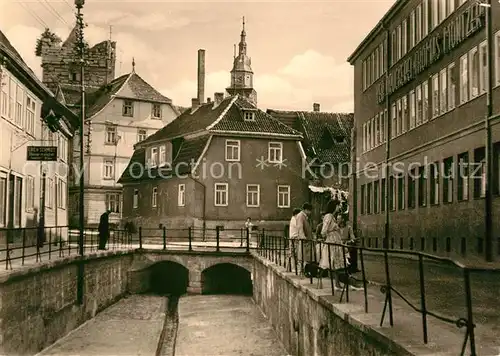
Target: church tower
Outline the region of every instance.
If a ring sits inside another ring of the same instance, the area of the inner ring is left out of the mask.
[[[247,56],[247,50],[245,26],[245,20],[243,16],[243,28],[242,28],[238,54],[234,59],[233,67],[231,71],[231,84],[226,90],[230,95],[234,95],[238,94],[246,98],[256,106],[257,106],[257,94],[253,87],[253,72],[251,66],[251,58]]]

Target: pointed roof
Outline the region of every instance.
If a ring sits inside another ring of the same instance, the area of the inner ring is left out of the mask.
[[[95,115],[106,107],[115,97],[131,99],[141,101],[170,104],[172,103],[171,99],[164,96],[155,89],[143,79],[136,72],[131,72],[131,73],[120,76],[91,94],[87,95],[87,119]],[[129,89],[126,93],[124,89],[127,87]]]
[[[59,84],[58,83],[57,88],[55,95],[56,100],[60,102],[61,104],[66,105],[67,105],[67,103],[64,94],[63,90]]]
[[[62,46],[65,47],[73,44],[77,42],[78,38],[78,34],[79,30],[77,26],[78,25],[75,25],[69,34],[67,38],[64,42]]]

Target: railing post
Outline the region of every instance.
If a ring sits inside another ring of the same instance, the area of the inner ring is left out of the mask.
[[[220,250],[220,227],[218,226],[216,226],[216,251],[219,252]]]
[[[139,227],[139,249],[142,249],[142,227]]]
[[[22,264],[24,267],[25,259],[25,254],[26,238],[26,229],[27,228],[23,229],[23,233],[22,250]]]
[[[188,233],[189,247],[189,251],[193,251],[192,246],[192,229],[191,225],[188,229]]]
[[[246,251],[249,252],[250,250],[250,232],[248,227],[246,230]]]
[[[163,240],[163,250],[166,250],[166,228],[167,227],[163,226],[163,232],[162,230]]]
[[[424,343],[427,344],[428,342],[427,319],[426,301],[425,288],[424,277],[423,258],[422,254],[419,254],[419,266],[420,288],[420,292],[422,315],[422,319],[423,335]]]
[[[474,330],[475,326],[473,322],[473,317],[472,300],[470,280],[470,271],[466,268],[464,271],[464,284],[466,297],[467,317],[467,331],[469,335],[470,349],[470,356],[477,356],[476,350],[475,341],[475,334]]]

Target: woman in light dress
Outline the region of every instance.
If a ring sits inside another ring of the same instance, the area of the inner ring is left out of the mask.
[[[340,282],[340,271],[345,269],[345,265],[343,247],[334,245],[321,244],[321,253],[319,265],[322,270],[329,270],[335,279],[335,289],[342,289]],[[336,215],[339,209],[339,204],[335,201],[330,201],[327,207],[326,213],[323,219],[323,223],[321,235],[324,242],[342,244],[342,240],[340,228],[337,222]],[[319,282],[320,289],[322,287],[322,280],[320,277]]]

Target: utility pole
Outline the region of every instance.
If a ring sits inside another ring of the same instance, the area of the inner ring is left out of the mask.
[[[493,261],[493,233],[492,210],[493,188],[493,169],[491,128],[490,121],[493,114],[493,100],[492,96],[494,75],[493,74],[493,61],[492,57],[494,53],[493,50],[492,25],[492,17],[491,0],[486,0],[485,2],[481,2],[480,6],[484,7],[486,14],[485,18],[487,53],[487,72],[488,80],[486,81],[487,109],[485,120],[485,169],[486,177],[485,192],[485,257],[488,262]]]
[[[78,29],[78,42],[77,44],[78,60],[80,68],[80,90],[81,94],[80,115],[79,136],[80,154],[79,161],[80,165],[79,190],[79,254],[84,255],[84,142],[85,101],[85,82],[84,78],[85,70],[84,68],[85,64],[85,46],[83,29],[85,27],[81,10],[86,0],[75,0],[75,3],[77,10],[76,16]]]

